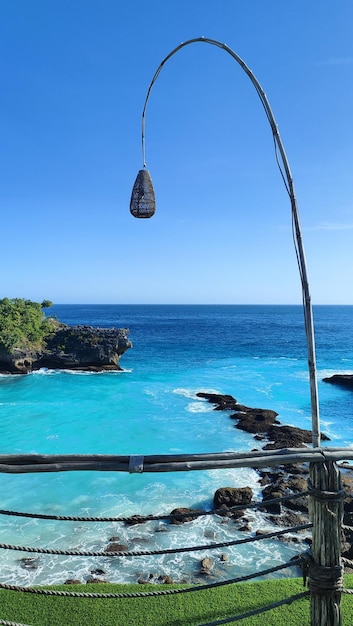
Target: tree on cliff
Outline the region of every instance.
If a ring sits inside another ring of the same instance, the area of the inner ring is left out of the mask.
[[[42,301],[41,305],[40,305],[42,309],[45,308],[49,308],[53,306],[53,304],[50,300],[46,300],[46,299]]]
[[[41,347],[44,341],[55,328],[54,321],[50,318],[46,318],[43,312],[43,305],[51,302],[44,300],[42,304],[28,300],[19,298],[10,299],[5,298],[0,301],[0,349],[11,354],[15,348],[23,349],[27,349],[32,346],[37,349]]]

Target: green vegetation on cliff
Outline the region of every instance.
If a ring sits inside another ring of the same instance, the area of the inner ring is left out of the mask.
[[[43,309],[49,307],[52,303],[48,300],[44,300],[41,304],[29,300],[18,298],[11,299],[7,298],[3,298],[0,302],[0,350],[12,354],[15,348],[22,349],[28,349],[32,347],[36,349],[40,348],[47,337],[55,328],[55,324],[52,318],[46,318]]]

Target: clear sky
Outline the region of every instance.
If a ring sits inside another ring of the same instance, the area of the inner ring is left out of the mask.
[[[46,297],[56,303],[301,303],[301,289],[291,232],[290,202],[275,161],[271,130],[256,91],[243,70],[230,55],[214,46],[196,43],[182,49],[166,63],[151,92],[146,117],[146,162],[156,188],[157,211],[151,220],[135,220],[129,213],[130,193],[141,165],[141,114],[148,86],[161,60],[183,40],[203,36],[225,42],[247,63],[265,90],[276,119],[293,175],[298,201],[313,304],[353,304],[353,4],[351,0],[147,0],[0,0],[0,136],[1,284],[0,297],[23,297],[40,301]]]

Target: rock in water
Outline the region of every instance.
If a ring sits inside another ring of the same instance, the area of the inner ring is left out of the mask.
[[[336,374],[329,377],[323,378],[323,381],[326,382],[340,386],[348,388],[353,389],[353,375],[349,374]]]

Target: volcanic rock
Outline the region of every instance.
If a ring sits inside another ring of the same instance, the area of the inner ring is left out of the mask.
[[[12,374],[26,374],[41,368],[92,371],[121,370],[119,359],[132,345],[131,341],[127,339],[129,329],[119,328],[96,328],[84,325],[73,326],[57,323],[55,329],[48,337],[42,349],[38,350],[31,347],[27,350],[14,349],[13,353],[0,352],[0,372]]]
[[[304,443],[311,443],[312,439],[312,431],[290,426],[278,426],[272,425],[267,431],[267,437],[272,442],[265,445],[263,449],[265,450],[300,447],[305,447]],[[330,440],[325,434],[321,433],[321,440]]]
[[[127,552],[128,550],[128,546],[124,544],[113,542],[111,543],[109,543],[104,550],[104,552],[108,553],[123,552]]]
[[[105,580],[94,577],[89,577],[86,582],[86,584],[93,584],[106,583],[106,581]]]
[[[328,377],[323,378],[322,380],[329,383],[344,387],[351,389],[353,389],[353,375],[349,374],[335,374],[334,376]]]
[[[303,525],[308,523],[308,515],[298,513],[294,511],[289,511],[279,515],[269,515],[268,519],[275,525],[282,527],[293,527],[299,525]]]
[[[69,585],[74,584],[82,584],[82,582],[78,579],[68,579],[64,581],[65,586],[66,585],[71,584]]]
[[[260,433],[267,433],[270,426],[275,423],[279,423],[276,419],[278,413],[272,410],[256,408],[251,408],[241,405],[236,405],[236,412],[229,417],[239,420],[235,427],[246,432],[254,434],[258,437]]]
[[[192,521],[198,518],[199,514],[203,512],[203,511],[196,509],[179,507],[171,511],[170,516],[170,523],[178,525],[178,524],[182,524],[186,522]]]
[[[200,568],[200,574],[206,575],[210,575],[212,568],[213,570],[214,563],[212,559],[208,557],[201,559]]]
[[[225,394],[220,394],[204,392],[197,392],[196,396],[205,399],[214,404],[216,404],[215,410],[234,410],[237,405],[237,400],[233,396]]]
[[[215,493],[213,503],[214,508],[217,512],[224,511],[224,513],[231,513],[232,517],[238,518],[244,516],[244,508],[236,511],[228,511],[233,507],[241,505],[244,505],[244,507],[252,501],[253,493],[252,489],[249,487],[243,487],[239,488],[233,487],[221,487]]]

